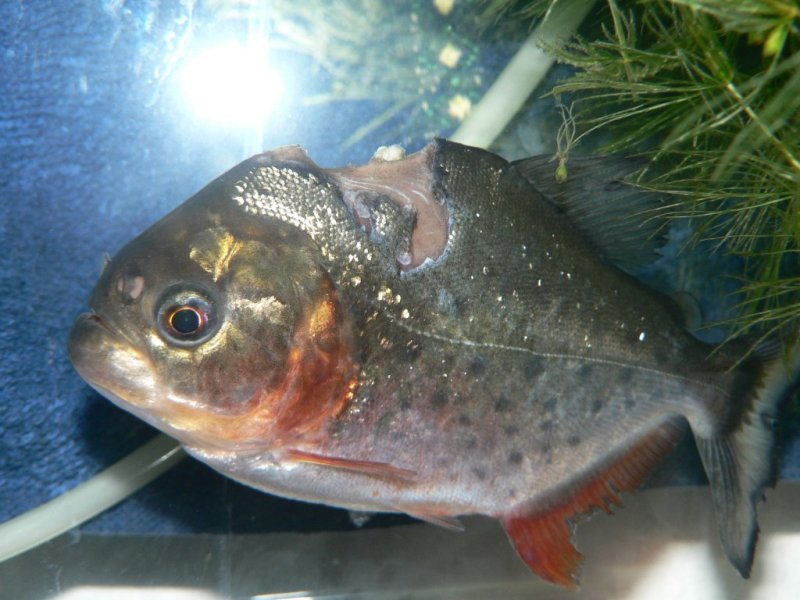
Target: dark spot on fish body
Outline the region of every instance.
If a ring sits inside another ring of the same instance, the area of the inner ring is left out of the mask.
[[[592,401],[592,402],[590,410],[592,415],[596,415],[597,414],[601,411],[602,407],[602,402],[598,399],[596,399]]]
[[[627,366],[622,368],[621,368],[619,373],[618,378],[619,383],[623,384],[627,384],[631,382],[634,376],[635,369],[631,367]]]
[[[512,407],[512,404],[510,400],[504,396],[501,396],[495,400],[493,404],[493,408],[495,412],[502,413],[509,411]]]
[[[431,404],[433,408],[439,410],[445,407],[448,403],[448,395],[446,391],[440,388],[435,390],[431,398]]]
[[[522,463],[523,457],[522,453],[518,451],[512,451],[508,456],[508,460],[509,464],[516,466],[520,465]]]
[[[543,413],[548,414],[554,412],[555,408],[557,404],[557,398],[554,396],[550,396],[542,405]]]
[[[399,393],[399,409],[402,411],[407,411],[411,408],[412,404],[412,397],[410,393],[407,389],[402,389]]]
[[[517,435],[520,431],[520,430],[519,426],[515,425],[508,425],[504,427],[504,433],[509,436],[513,436]]]
[[[475,477],[481,481],[485,480],[487,476],[487,472],[485,468],[479,466],[477,467],[472,467],[471,471]]]
[[[361,364],[367,364],[370,360],[372,348],[365,335],[364,337],[362,330],[360,337],[359,344],[359,355]]]
[[[400,351],[399,356],[400,360],[406,363],[412,363],[416,362],[419,357],[421,352],[420,345],[412,342],[405,345],[403,349]]]
[[[526,380],[530,382],[536,379],[544,373],[545,369],[545,362],[543,358],[538,356],[533,356],[525,363],[524,370],[524,376]]]
[[[553,456],[553,448],[551,444],[545,442],[541,448],[541,454],[545,459],[545,464],[549,465],[552,464]]]
[[[471,360],[468,368],[470,374],[477,377],[485,373],[487,366],[487,360],[485,356],[481,355],[476,355]]]
[[[458,421],[459,425],[465,426],[469,426],[472,425],[472,419],[465,413],[461,413],[458,417]]]
[[[455,296],[451,290],[443,288],[439,290],[437,302],[437,306],[440,312],[455,319],[460,318],[463,312],[463,301]]]
[[[465,446],[467,450],[472,450],[476,449],[478,445],[478,441],[476,437],[474,436],[470,436],[466,441]]]
[[[570,447],[574,447],[578,446],[581,442],[581,440],[580,436],[576,435],[570,435],[567,439],[567,443]]]
[[[576,372],[576,377],[583,383],[588,383],[591,381],[594,369],[593,365],[583,362],[578,368]]]
[[[376,426],[376,435],[382,437],[387,435],[391,431],[395,415],[394,411],[389,411],[380,417],[380,418]]]
[[[549,419],[545,419],[539,423],[539,429],[544,432],[547,433],[551,431],[553,427],[554,423],[553,420]]]

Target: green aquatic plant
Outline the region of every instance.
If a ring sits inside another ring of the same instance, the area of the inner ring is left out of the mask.
[[[577,130],[573,144],[590,134],[603,140],[603,150],[621,152],[647,150],[655,162],[642,176],[639,184],[671,195],[667,216],[691,218],[697,241],[708,240],[743,260],[742,300],[728,322],[731,336],[747,334],[760,338],[782,331],[797,331],[800,320],[800,279],[797,261],[800,243],[800,5],[796,0],[642,0],[627,2],[608,0],[598,30],[555,52],[560,60],[574,66],[576,74],[553,89],[555,94],[571,98]]]
[[[306,103],[365,100],[384,104],[385,108],[378,116],[358,125],[342,146],[350,146],[403,112],[403,124],[393,131],[393,137],[402,138],[409,129],[422,132],[426,137],[454,128],[463,120],[491,82],[490,69],[482,63],[479,26],[468,9],[472,2],[448,3],[417,0],[401,4],[358,0],[346,0],[337,3],[319,2],[301,3],[285,1],[273,2],[274,46],[307,53],[330,75],[331,83],[328,91],[305,99]]]
[[[476,8],[476,18],[485,28],[499,27],[499,32],[504,31],[507,25],[521,21],[527,21],[532,27],[536,20],[542,17],[550,7],[559,3],[549,0],[478,0],[471,2],[465,2]]]

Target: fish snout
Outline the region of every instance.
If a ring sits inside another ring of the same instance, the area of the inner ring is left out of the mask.
[[[156,387],[151,362],[124,337],[115,333],[99,315],[93,312],[81,314],[77,319],[70,333],[68,344],[69,358],[81,377],[97,391],[119,405],[131,411],[131,405],[141,406],[150,403],[155,395]]]
[[[82,377],[91,383],[96,377],[91,377],[91,372],[98,367],[96,358],[104,353],[104,347],[108,346],[111,333],[103,323],[100,317],[93,312],[80,314],[70,332],[68,343],[68,351],[70,360]]]

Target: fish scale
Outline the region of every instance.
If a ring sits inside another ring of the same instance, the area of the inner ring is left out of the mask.
[[[576,587],[581,557],[575,546],[574,524],[598,509],[608,512],[621,503],[620,493],[639,487],[690,426],[710,481],[723,546],[734,566],[746,577],[752,563],[757,530],[754,506],[772,479],[773,422],[799,367],[791,336],[783,354],[775,342],[750,355],[741,341],[714,348],[688,335],[677,303],[644,286],[624,271],[652,259],[657,236],[646,213],[660,200],[619,181],[641,162],[611,157],[572,158],[567,182],[555,183],[552,166],[542,156],[512,163],[485,151],[437,139],[415,155],[339,169],[321,169],[296,146],[261,154],[233,168],[129,244],[109,263],[89,301],[93,312],[78,319],[70,338],[70,356],[81,375],[107,398],[178,439],[192,455],[238,481],[270,493],[357,510],[402,512],[454,529],[459,515],[482,514],[499,519],[523,562],[553,584]]]

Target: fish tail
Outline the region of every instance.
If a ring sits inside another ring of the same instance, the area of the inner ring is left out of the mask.
[[[755,374],[749,386],[732,399],[738,406],[730,407],[735,419],[715,435],[708,437],[694,434],[701,459],[710,483],[713,505],[723,547],[730,561],[744,578],[748,578],[751,570],[758,533],[756,506],[768,486],[773,487],[777,476],[777,462],[775,450],[775,434],[780,406],[792,390],[800,368],[800,344],[794,345],[793,350],[787,354],[775,344],[759,352],[755,360]]]

